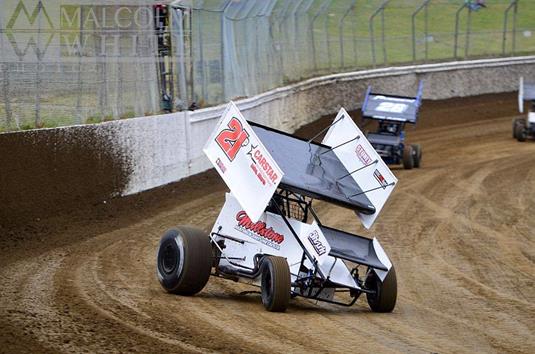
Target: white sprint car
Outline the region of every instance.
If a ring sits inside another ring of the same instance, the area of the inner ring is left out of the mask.
[[[396,184],[397,180],[344,109],[342,109],[328,129],[322,143],[301,139],[289,134],[246,121],[235,104],[231,101],[204,148],[205,153],[230,189],[223,207],[210,233],[206,233],[189,226],[181,226],[168,230],[160,240],[157,258],[157,274],[162,287],[169,292],[181,295],[193,295],[202,290],[211,275],[260,286],[262,303],[268,311],[285,311],[291,298],[297,296],[351,307],[364,292],[371,310],[378,312],[391,312],[396,304],[397,286],[395,269],[378,240],[363,237],[323,225],[312,207],[313,200],[321,200],[354,210],[356,214],[366,228],[371,227]]]

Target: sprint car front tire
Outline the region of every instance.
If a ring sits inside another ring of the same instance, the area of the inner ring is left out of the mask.
[[[291,278],[288,264],[285,258],[276,256],[267,256],[263,258],[261,268],[261,296],[264,307],[271,312],[285,312],[289,303],[291,292]]]
[[[212,250],[208,236],[200,230],[185,226],[180,226],[169,230],[161,237],[157,257],[157,274],[161,285],[167,292],[182,295],[194,295],[203,289],[209,278],[212,266]]]
[[[412,169],[414,166],[414,153],[412,145],[408,145],[404,147],[403,152],[403,167],[406,169]]]
[[[397,280],[394,266],[392,266],[383,282],[372,269],[366,279],[365,285],[367,289],[374,290],[374,294],[366,293],[367,301],[372,311],[384,313],[385,312],[392,312],[395,307],[397,298]]]

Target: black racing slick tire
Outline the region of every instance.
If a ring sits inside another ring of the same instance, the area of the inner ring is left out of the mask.
[[[285,258],[276,256],[267,256],[263,258],[261,268],[261,296],[264,307],[271,312],[285,312],[289,303],[291,292],[291,278],[288,264]]]
[[[415,144],[411,145],[413,149],[414,159],[414,167],[416,168],[420,168],[421,165],[422,151],[420,144]]]
[[[516,138],[519,142],[524,142],[526,139],[526,133],[524,124],[516,124],[514,128],[514,134]]]
[[[180,226],[173,229],[168,230],[163,236],[160,241],[157,257],[157,274],[161,285],[167,292],[182,295],[193,295],[201,291],[207,283],[211,272],[212,264],[212,250],[209,238],[205,233],[197,229],[185,226]]]
[[[517,130],[517,126],[525,127],[524,126],[525,119],[523,118],[515,118],[513,121],[513,125],[512,129],[513,133],[513,138],[517,139],[519,130]]]
[[[372,311],[384,313],[387,312],[392,312],[395,307],[397,298],[397,280],[394,266],[392,266],[383,282],[372,269],[366,279],[365,285],[367,289],[374,290],[373,294],[367,292],[367,301]]]
[[[408,145],[404,147],[403,152],[403,167],[406,169],[412,169],[414,166],[414,153],[412,145]]]

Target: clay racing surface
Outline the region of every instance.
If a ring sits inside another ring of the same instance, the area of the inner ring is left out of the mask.
[[[422,121],[416,130],[409,129],[408,140],[423,145],[422,168],[409,171],[394,169],[400,183],[372,231],[364,233],[352,212],[319,203],[317,209],[324,224],[367,235],[377,235],[396,267],[398,276],[398,305],[392,314],[373,314],[362,297],[354,307],[347,308],[300,299],[293,300],[286,314],[265,312],[258,294],[239,295],[243,291],[255,288],[211,277],[206,288],[196,297],[182,297],[166,294],[160,286],[155,275],[155,256],[160,235],[175,224],[190,224],[209,230],[223,202],[225,187],[213,171],[145,194],[74,210],[70,213],[0,230],[0,352],[212,352],[496,352],[535,353],[535,142],[518,143],[511,137],[511,121],[515,113],[515,95],[507,94],[424,103]],[[299,131],[309,137],[326,119]]]

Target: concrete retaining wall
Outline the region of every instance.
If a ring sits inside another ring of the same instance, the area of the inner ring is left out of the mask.
[[[518,78],[522,76],[535,78],[535,56],[526,57],[445,63],[380,69],[333,75],[311,79],[300,83],[276,89],[254,97],[236,102],[247,119],[289,132],[324,115],[334,113],[342,106],[348,110],[353,110],[359,108],[368,85],[372,85],[375,91],[410,95],[415,94],[419,80],[424,80],[424,98],[434,100],[483,94],[516,91],[518,87]],[[175,150],[177,144],[161,145],[156,149],[147,149],[146,136],[137,137],[144,151],[140,152],[137,144],[130,146],[136,151],[132,177],[124,193],[131,194],[201,172],[212,167],[202,152],[202,148],[225,107],[225,105],[194,111],[169,114],[167,119],[183,122],[176,126],[184,126],[188,149],[182,150],[180,158]],[[155,164],[154,154],[172,155],[172,158],[159,158],[171,163],[175,161],[173,167]],[[168,134],[177,135],[163,126],[153,138],[169,141]],[[130,136],[134,137],[131,132],[124,132]],[[149,117],[141,120],[153,119]]]
[[[101,124],[0,134],[0,165],[2,169],[0,188],[0,201],[9,204],[13,198],[31,200],[36,184],[44,186],[45,193],[63,188],[72,193],[58,193],[59,200],[73,198],[95,200],[108,198],[113,194],[129,195],[169,183],[212,168],[202,152],[202,148],[225,106],[225,105],[192,111],[109,122]],[[517,90],[519,76],[535,78],[535,56],[446,63],[370,70],[320,77],[270,91],[263,94],[236,102],[247,119],[289,132],[324,115],[334,113],[342,106],[350,111],[359,108],[368,85],[372,85],[375,91],[397,94],[414,95],[419,80],[424,80],[424,98],[432,100]],[[70,178],[53,172],[62,170],[83,171],[86,175]],[[39,179],[26,178],[16,183],[12,182],[24,175],[35,176],[35,166],[39,166]],[[85,167],[73,168],[68,166],[69,158],[77,160],[74,166]],[[25,184],[34,184],[31,189]],[[64,135],[72,138],[63,140]],[[44,167],[42,161],[48,161]],[[76,192],[81,188],[83,193]]]

